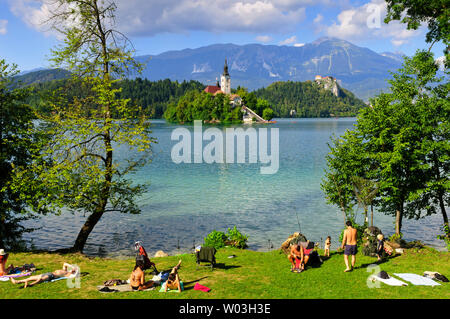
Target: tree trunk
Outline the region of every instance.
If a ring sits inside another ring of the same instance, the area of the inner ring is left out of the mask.
[[[78,235],[74,245],[70,250],[72,252],[83,252],[84,247],[89,236],[92,231],[104,213],[105,205],[99,205],[94,213],[91,214],[87,219],[85,223],[82,227]]]
[[[364,226],[367,227],[368,225],[368,211],[367,206],[364,206]]]
[[[449,240],[450,238],[450,233],[448,217],[446,212],[445,205],[442,194],[439,194],[439,202],[441,210],[443,216],[444,224],[444,230],[446,235]]]
[[[104,213],[106,206],[110,196],[110,191],[113,173],[113,157],[111,135],[109,126],[112,119],[111,114],[110,103],[107,102],[104,122],[105,128],[104,137],[104,141],[106,153],[105,164],[105,183],[101,192],[101,197],[100,202],[95,211],[88,218],[80,231],[73,247],[71,250],[77,252],[82,252],[83,250],[89,235]],[[103,81],[109,81],[109,60],[107,46],[106,34],[103,28],[99,9],[96,1],[93,2],[94,8],[94,14],[96,18],[96,26],[100,35],[100,43],[102,48],[103,66]]]
[[[395,232],[395,234],[400,236],[402,224],[403,212],[403,207],[402,207],[396,210]]]
[[[371,205],[371,226],[373,227],[374,226],[374,222],[373,217],[374,217],[373,210],[373,205]]]

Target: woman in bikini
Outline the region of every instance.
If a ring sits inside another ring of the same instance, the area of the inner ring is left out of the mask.
[[[174,267],[169,275],[165,285],[164,291],[167,292],[168,289],[174,290],[178,289],[179,293],[180,292],[182,291],[181,287],[180,280],[178,273],[178,268],[179,268],[181,264],[181,260],[179,260],[178,264]]]
[[[25,283],[24,288],[30,287],[39,283],[52,281],[52,280],[64,277],[71,278],[75,278],[79,272],[79,268],[64,262],[62,269],[38,275],[32,276],[26,279],[20,280],[15,280],[14,278],[10,278],[11,282],[15,284]],[[34,281],[32,283],[28,284],[30,281]]]
[[[154,286],[154,282],[152,281],[145,282],[145,274],[143,270],[144,268],[144,263],[140,260],[138,260],[132,273],[131,272],[130,281],[130,285],[133,290],[143,290],[148,289]]]

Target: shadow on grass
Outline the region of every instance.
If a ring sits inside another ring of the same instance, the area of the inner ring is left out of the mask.
[[[386,257],[381,260],[377,260],[371,263],[363,264],[359,266],[354,268],[355,269],[367,268],[368,266],[373,265],[380,265],[385,263],[391,260],[400,256],[401,255],[393,255],[395,256],[387,257]]]
[[[208,278],[208,276],[206,276],[201,278],[200,278],[196,280],[194,280],[187,282],[183,282],[184,290],[190,290],[194,288],[194,286],[188,286],[191,285],[204,279]]]
[[[213,269],[221,269],[226,270],[238,268],[241,268],[241,266],[233,265],[226,265],[223,263],[217,263],[215,264]]]

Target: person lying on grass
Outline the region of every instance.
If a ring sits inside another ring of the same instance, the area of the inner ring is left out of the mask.
[[[307,263],[304,259],[304,253],[303,248],[300,244],[300,243],[295,244],[297,245],[292,245],[291,248],[290,254],[288,258],[292,265],[291,270],[293,272],[300,272],[304,270],[304,263]]]
[[[79,273],[79,268],[64,262],[62,269],[55,270],[55,271],[42,274],[38,275],[31,276],[28,278],[21,280],[15,280],[14,278],[10,278],[11,282],[15,284],[25,283],[24,288],[30,287],[39,283],[46,282],[50,282],[53,280],[60,278],[75,278]],[[30,281],[34,281],[33,282],[29,284]]]
[[[144,270],[143,270],[145,265],[143,261],[141,260],[137,260],[133,272],[132,271],[129,281],[130,279],[130,285],[133,290],[143,290],[148,289],[154,286],[154,282],[152,281],[145,282],[145,275]]]
[[[174,290],[178,289],[179,292],[181,292],[181,288],[180,279],[178,274],[178,270],[181,264],[181,260],[179,260],[178,264],[174,267],[169,275],[165,285],[164,292],[167,292],[168,289]]]

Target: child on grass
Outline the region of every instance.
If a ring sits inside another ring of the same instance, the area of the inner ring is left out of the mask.
[[[330,255],[331,239],[331,238],[329,235],[326,239],[324,249],[324,256],[325,256],[329,257]]]

